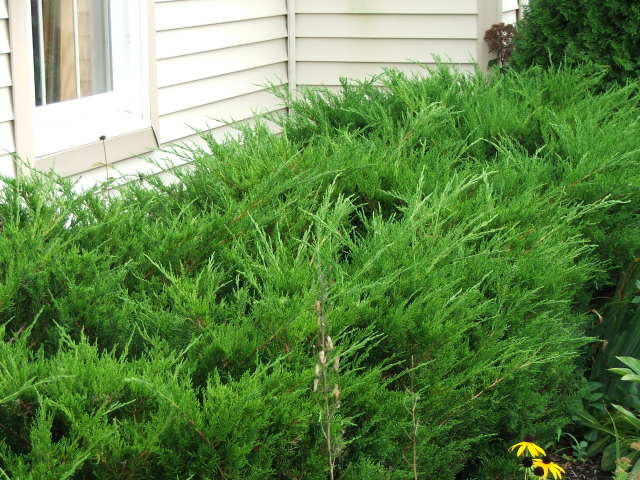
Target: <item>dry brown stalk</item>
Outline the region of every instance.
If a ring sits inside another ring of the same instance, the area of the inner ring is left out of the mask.
[[[315,303],[315,308],[318,324],[318,360],[315,368],[314,391],[320,390],[322,397],[322,412],[321,423],[323,434],[325,438],[328,458],[329,476],[330,480],[335,480],[335,470],[336,446],[332,430],[334,412],[340,407],[340,390],[338,384],[334,382],[330,392],[330,366],[332,365],[335,374],[339,369],[339,356],[332,353],[334,349],[334,344],[328,332],[325,308],[327,297],[326,281],[322,270],[318,266],[318,277],[320,289],[320,294]]]

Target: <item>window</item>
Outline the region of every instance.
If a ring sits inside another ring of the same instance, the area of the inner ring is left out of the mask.
[[[100,137],[111,137],[150,127],[148,87],[146,3],[138,0],[31,0],[31,15],[35,87],[34,144],[36,156],[43,156],[98,141]]]

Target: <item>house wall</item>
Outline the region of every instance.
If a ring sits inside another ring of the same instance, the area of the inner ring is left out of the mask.
[[[418,72],[425,70],[414,62],[434,64],[436,55],[446,62],[455,64],[464,70],[471,70],[474,59],[478,58],[478,13],[477,0],[322,0],[296,0],[296,56],[297,83],[302,86],[325,85],[339,85],[339,77],[361,78],[381,72],[384,67],[394,67],[406,72]]]
[[[517,12],[519,8],[519,0],[503,0],[503,9],[502,22],[510,24],[516,23],[517,19]]]
[[[280,109],[279,100],[265,90],[265,83],[287,84],[287,51],[286,0],[179,0],[175,1],[156,1],[156,36],[159,126],[159,142],[165,143],[183,139],[193,134],[193,129],[221,128],[224,121],[248,119],[254,111],[267,112]]]
[[[13,120],[12,89],[12,82],[10,62],[10,50],[7,0],[0,0],[0,174],[14,176],[14,166],[12,157],[6,153],[15,152]]]
[[[234,131],[226,122],[250,122],[256,112],[276,112],[282,109],[281,101],[265,88],[266,83],[306,86],[319,85],[337,86],[339,77],[361,78],[381,71],[382,67],[395,67],[408,72],[423,71],[415,62],[433,64],[435,55],[463,70],[471,70],[474,59],[486,60],[481,33],[504,12],[510,13],[511,0],[467,0],[155,0],[155,36],[158,120],[156,126],[159,143],[164,146],[185,142],[197,146],[203,143],[194,130],[212,129],[213,137],[221,138]],[[10,152],[15,150],[9,55],[7,0],[0,0],[0,148]],[[75,175],[82,187],[110,177],[143,171],[147,173],[162,170],[139,158],[130,158],[110,167],[101,167]],[[178,163],[186,161],[178,155],[159,150],[149,155],[154,159],[170,158]],[[0,161],[0,172],[7,174],[13,171],[13,163]]]

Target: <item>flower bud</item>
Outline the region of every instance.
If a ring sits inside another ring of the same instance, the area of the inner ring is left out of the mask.
[[[315,376],[318,377],[320,376],[321,370],[320,364],[316,363],[315,368]]]
[[[319,356],[320,364],[324,366],[325,364],[326,366],[326,355],[323,349],[319,352]]]
[[[333,395],[334,399],[336,402],[339,401],[340,394],[340,390],[337,384],[334,384],[333,391]]]
[[[341,357],[337,356],[334,358],[333,367],[335,372],[338,372],[340,367],[340,358]]]
[[[326,347],[328,351],[332,351],[334,348],[334,346],[332,340],[330,336],[327,336],[326,339]]]
[[[313,387],[313,391],[316,392],[318,391],[319,381],[319,379],[317,378],[314,379]]]

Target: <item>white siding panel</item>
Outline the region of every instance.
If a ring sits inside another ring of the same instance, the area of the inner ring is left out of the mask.
[[[516,11],[510,11],[508,12],[503,12],[502,17],[502,22],[506,24],[515,24],[517,21],[517,16]]]
[[[172,183],[177,180],[174,171],[178,169],[190,168],[192,158],[187,152],[191,149],[201,149],[208,152],[208,145],[200,135],[191,135],[172,144],[164,145],[158,150],[146,156],[127,159],[117,163],[109,170],[112,178],[117,174],[120,178],[116,181],[116,185],[123,185],[133,180],[138,179],[140,174],[145,175],[158,175],[165,184]],[[92,187],[106,180],[106,168],[97,168],[72,177],[75,182],[74,189],[80,192]],[[249,119],[238,123],[215,128],[210,133],[214,140],[222,142],[228,139],[238,139],[240,135],[238,129],[239,125],[255,124],[255,119]],[[281,129],[273,122],[265,121],[265,125],[274,133],[279,133]]]
[[[192,55],[173,58],[159,61],[157,67],[158,85],[162,87],[230,73],[284,61],[288,59],[285,39],[281,39],[225,49],[221,50]]]
[[[9,155],[0,156],[0,175],[5,176],[12,178],[15,177],[15,163],[13,157]]]
[[[158,33],[156,46],[158,59],[202,52],[287,37],[286,18],[282,16],[277,16],[252,20],[176,30],[167,31]]]
[[[435,68],[434,64],[422,66],[417,64],[405,63],[347,63],[325,62],[298,62],[298,79],[301,84],[306,85],[339,85],[339,81],[340,77],[345,77],[353,79],[364,79],[373,75],[382,73],[384,68],[393,68],[408,74],[413,74],[428,75],[428,68]],[[451,65],[451,68],[457,71],[468,73],[473,71],[473,65],[469,64],[461,64],[457,65]]]
[[[280,63],[263,67],[233,73],[226,75],[164,88],[159,91],[159,114],[163,115],[183,110],[258,91],[264,90],[268,82],[279,85],[286,83],[287,72],[286,63]]]
[[[453,63],[469,63],[476,57],[477,45],[477,40],[403,39],[355,39],[301,38],[297,40],[297,60],[302,61],[368,62],[407,62],[416,61],[429,63],[434,61],[434,56],[439,56],[444,61],[449,61]]]
[[[162,171],[166,171],[174,167],[178,167],[192,162],[192,157],[188,150],[199,149],[210,151],[206,142],[199,134],[194,134],[190,136],[179,140],[171,144],[163,145],[161,149],[153,153],[149,156],[154,162],[150,163],[144,158],[129,159],[116,164],[116,168],[124,175],[129,176],[129,178],[140,173],[147,174],[157,174]],[[222,142],[226,140],[238,139],[240,135],[238,128],[242,125],[251,125],[256,123],[255,119],[249,119],[243,121],[215,128],[211,130],[210,135],[218,142]],[[280,131],[279,127],[273,123],[266,121],[265,124],[269,129],[275,133]]]
[[[7,4],[7,0],[0,0],[0,19],[6,19],[9,17],[8,12]]]
[[[0,22],[0,54],[5,54],[10,52],[9,36],[8,25],[8,19],[2,19]]]
[[[5,122],[13,119],[13,109],[11,91],[11,87],[0,88],[0,122]]]
[[[9,54],[0,54],[0,87],[6,87],[12,85],[11,71],[10,62],[10,58]]]
[[[14,135],[13,130],[13,121],[8,121],[6,122],[0,123],[0,155],[7,153],[11,153],[15,151]]]
[[[160,117],[160,142],[165,143],[189,136],[195,132],[220,127],[227,123],[248,119],[256,114],[275,111],[282,108],[282,102],[269,91],[261,91],[186,110]]]
[[[180,0],[169,2],[161,2],[156,5],[156,27],[158,31],[189,27],[252,19],[286,14],[286,0]]]
[[[503,0],[503,12],[512,11],[512,10],[516,10],[519,8],[518,1],[519,0]]]
[[[399,14],[477,14],[477,2],[483,0],[298,0],[296,8],[297,13],[352,13]]]
[[[404,38],[459,39],[463,38],[472,39],[477,38],[477,19],[475,15],[379,15],[357,14],[346,15],[342,14],[298,14],[296,18],[296,32],[298,37],[363,38]]]

